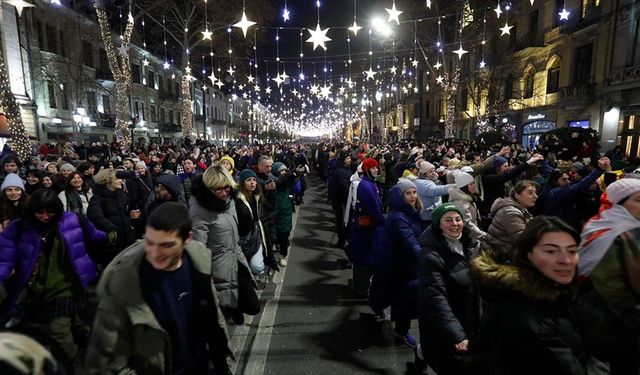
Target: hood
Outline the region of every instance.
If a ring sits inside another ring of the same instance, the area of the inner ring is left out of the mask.
[[[481,289],[489,290],[490,293],[499,292],[509,292],[521,295],[525,297],[533,300],[554,302],[566,292],[567,288],[557,286],[536,271],[509,264],[500,263],[495,260],[495,256],[489,252],[485,251],[473,260],[471,269],[472,275],[479,285]]]
[[[472,202],[473,198],[469,195],[464,192],[459,188],[457,187],[453,187],[453,188],[449,190],[449,201],[453,201],[462,200]]]
[[[232,201],[231,197],[235,195],[234,189],[230,191],[227,200],[224,202],[217,198],[210,189],[207,188],[202,181],[202,175],[197,175],[192,182],[192,196],[200,206],[208,210],[219,212],[228,209]]]
[[[512,198],[508,197],[509,198],[499,198],[495,200],[491,208],[491,213],[494,217],[497,213],[497,212],[506,207],[512,206],[519,210],[523,210],[524,208],[517,202]]]
[[[96,184],[94,184],[93,188],[92,186],[92,191],[94,195],[98,195],[104,197],[116,197],[120,195],[121,194],[127,194],[123,192],[125,191],[124,190],[120,189],[114,191],[108,190],[105,186]]]
[[[355,172],[351,175],[350,180],[351,182],[358,181],[361,179],[361,178],[357,171]]]
[[[179,177],[172,175],[165,174],[158,177],[157,183],[163,185],[171,194],[174,199],[178,199],[179,197],[180,186],[181,182]]]
[[[419,219],[419,212],[411,207],[404,199],[398,186],[394,186],[389,192],[388,204],[390,211],[396,211],[401,212],[415,219]]]

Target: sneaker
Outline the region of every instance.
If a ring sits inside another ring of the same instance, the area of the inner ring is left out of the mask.
[[[414,337],[410,334],[406,334],[406,335],[400,337],[401,344],[402,343],[403,343],[412,348],[416,348],[417,346],[417,342]]]
[[[281,257],[283,258],[280,258],[279,262],[279,266],[282,267],[286,267],[287,265],[287,261],[286,257]]]

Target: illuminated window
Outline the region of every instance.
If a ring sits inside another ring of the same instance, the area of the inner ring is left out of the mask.
[[[53,81],[49,80],[47,82],[48,95],[49,107],[53,109],[57,109],[57,105],[55,93],[55,86]]]
[[[633,137],[631,136],[627,136],[626,143],[625,154],[628,155],[630,154],[631,147],[633,142]]]
[[[628,125],[628,130],[632,130],[634,129],[635,115],[631,115],[629,116]]]

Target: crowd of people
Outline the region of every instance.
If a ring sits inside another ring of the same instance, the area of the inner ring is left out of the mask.
[[[215,146],[201,140],[172,144],[137,144],[125,150],[118,144],[35,144],[30,160],[20,160],[7,145],[2,153],[0,179],[0,322],[5,333],[0,333],[0,368],[36,368],[46,373],[103,373],[230,374],[228,326],[244,324],[245,315],[257,315],[261,309],[257,293],[281,267],[287,267],[294,210],[303,203],[311,169],[323,180],[335,217],[336,246],[345,250],[345,265],[353,269],[352,294],[367,300],[375,316],[393,321],[398,343],[413,347],[418,374],[430,368],[438,374],[587,374],[596,369],[615,375],[640,372],[640,163],[617,152],[603,156],[594,151],[563,152],[561,158],[550,149],[526,150],[518,143],[487,145],[466,140],[430,140],[377,145],[337,142],[291,144]],[[16,333],[32,337],[52,352],[27,349],[33,341]],[[410,332],[413,320],[418,320],[419,340]]]

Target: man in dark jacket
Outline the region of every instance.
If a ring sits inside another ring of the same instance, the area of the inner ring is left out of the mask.
[[[348,196],[351,181],[350,180],[352,173],[351,169],[352,159],[351,155],[347,151],[342,151],[338,157],[339,161],[333,171],[333,179],[332,177],[334,191],[332,203],[335,216],[335,223],[338,236],[338,241],[337,246],[341,248],[345,247],[348,235],[347,227],[344,224],[344,214]]]
[[[182,185],[178,176],[165,174],[159,177],[155,186],[154,187],[154,192],[152,196],[150,196],[145,206],[143,217],[147,219],[152,212],[163,204],[169,202],[178,202],[186,206],[183,195],[181,191]]]
[[[216,374],[231,374],[226,359],[231,354],[223,316],[219,309],[216,291],[211,280],[211,252],[202,244],[192,240],[192,223],[186,208],[178,203],[167,203],[156,210],[148,219],[145,231],[145,241],[138,242],[122,253],[107,267],[98,286],[99,303],[96,314],[93,331],[86,361],[86,369],[89,374],[120,373],[155,374],[206,374],[211,363]]]

